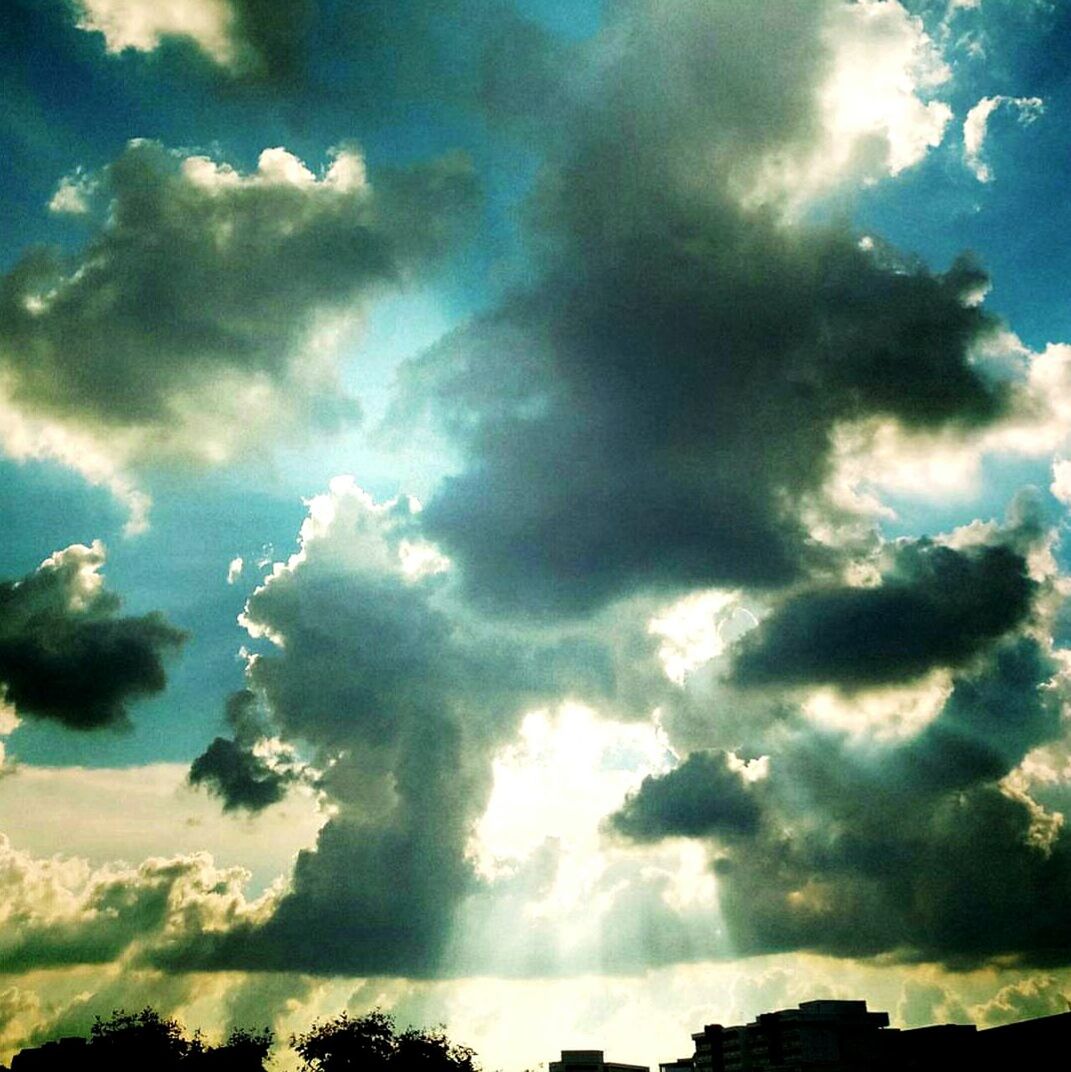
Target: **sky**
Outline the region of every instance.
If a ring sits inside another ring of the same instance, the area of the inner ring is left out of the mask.
[[[485,1068],[519,1072],[577,1047],[648,1065],[689,1054],[691,1032],[817,997],[865,998],[903,1027],[939,1022],[997,1024],[1066,1010],[1071,987],[1071,718],[1068,510],[1071,505],[1071,207],[1065,195],[1071,140],[1071,6],[1064,0],[297,0],[8,0],[0,30],[0,1043],[0,1057],[147,1002],[210,1036],[270,1022],[281,1038],[339,1012],[380,1008],[475,1047]]]

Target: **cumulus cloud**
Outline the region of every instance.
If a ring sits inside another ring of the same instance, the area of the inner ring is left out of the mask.
[[[1057,767],[1068,725],[1067,653],[1051,639],[1065,588],[1051,556],[1052,540],[1035,491],[1017,495],[1005,524],[976,522],[933,540],[899,540],[873,551],[857,586],[790,595],[766,620],[712,659],[728,674],[686,728],[690,740],[739,747],[764,756],[761,780],[742,781],[717,752],[697,751],[672,773],[649,778],[610,820],[617,832],[639,842],[689,836],[707,844],[729,947],[737,955],[808,951],[843,957],[892,956],[902,961],[929,961],[962,971],[992,962],[1047,966],[1067,963],[1071,950],[1060,936],[1061,901],[1071,887],[1071,844],[1062,814],[1042,803],[1037,790],[1062,781]],[[955,642],[929,636],[921,662],[913,640],[929,626],[907,624],[886,589],[901,585],[925,602],[942,605],[925,613],[943,621],[961,599],[982,601],[960,623],[947,622]],[[747,674],[769,675],[766,716],[733,709],[740,690],[752,693]],[[823,681],[834,681],[849,693],[814,688]],[[684,737],[673,717],[666,720],[670,732]],[[686,708],[691,678],[680,685]],[[895,724],[886,733],[879,722],[892,716]],[[746,804],[743,823],[733,802]],[[814,597],[823,611],[810,617]]]
[[[1028,977],[1002,988],[986,1003],[971,1011],[983,1026],[991,1026],[1039,1017],[1063,1014],[1068,1011],[1069,1000],[1066,991],[1068,987],[1051,975]]]
[[[291,784],[300,777],[300,765],[290,751],[279,747],[272,749],[266,725],[257,712],[257,698],[250,690],[244,689],[233,694],[228,700],[225,711],[226,719],[234,731],[233,739],[216,737],[203,754],[196,758],[189,771],[190,785],[203,785],[222,799],[225,811],[243,809],[251,813],[259,812],[282,800]]]
[[[247,902],[242,891],[249,874],[242,868],[218,869],[205,853],[173,858],[150,858],[136,868],[116,863],[93,869],[83,859],[58,857],[40,860],[16,849],[0,834],[0,886],[4,894],[0,911],[0,949],[6,971],[48,968],[71,964],[97,964],[111,962],[147,942],[172,941],[186,933],[218,930],[244,918],[262,916],[272,897],[269,893],[256,902]]]
[[[90,212],[90,200],[95,190],[95,185],[90,177],[80,170],[76,170],[72,175],[63,176],[48,204],[49,211],[57,214],[82,215]]]
[[[231,63],[234,58],[230,30],[234,12],[229,0],[180,0],[165,4],[154,4],[144,0],[78,0],[81,10],[78,27],[88,32],[98,32],[103,34],[108,52],[120,52],[126,49],[150,51],[159,46],[162,36],[188,37],[219,63]]]
[[[1034,444],[1068,425],[1059,400],[1066,354],[988,360],[1009,334],[982,306],[986,274],[966,257],[941,273],[805,210],[841,187],[905,171],[942,139],[951,112],[936,96],[949,73],[922,25],[894,0],[745,5],[633,1],[615,6],[597,40],[571,48],[570,78],[543,36],[517,42],[523,77],[553,81],[554,129],[540,138],[545,165],[527,211],[531,280],[404,367],[394,421],[404,432],[428,415],[459,450],[459,466],[422,511],[405,497],[379,504],[345,478],[311,501],[297,551],[253,592],[240,621],[258,644],[228,715],[233,737],[217,737],[189,772],[233,810],[258,812],[298,778],[279,756],[300,754],[330,816],[313,847],[300,853],[289,886],[255,907],[225,878],[227,907],[180,928],[156,910],[137,956],[167,970],[274,970],[420,976],[456,971],[550,974],[792,950],[929,959],[963,967],[1002,957],[1038,962],[1071,958],[1058,909],[1071,885],[1071,853],[1061,821],[1016,780],[1017,767],[1064,728],[1065,660],[1045,636],[1055,588],[1036,566],[1052,545],[1024,524],[883,545],[860,504],[834,500],[844,435],[863,428],[957,445],[1021,433]],[[86,251],[65,267],[28,257],[7,276],[0,311],[0,358],[11,402],[83,436],[107,429],[120,462],[158,441],[150,456],[228,458],[258,430],[344,424],[330,337],[372,291],[392,283],[449,241],[447,221],[471,198],[471,177],[454,162],[368,182],[358,153],[343,149],[320,178],[285,150],[267,151],[253,174],[139,142],[99,180],[114,204]],[[695,746],[678,767],[654,760],[611,801],[597,862],[578,880],[565,835],[537,839],[515,858],[480,850],[498,767],[526,712],[572,699],[630,714],[662,704],[672,738]],[[896,686],[897,733],[868,735],[820,723],[815,697],[780,692],[822,683],[859,692],[858,719]],[[120,398],[112,391],[149,343],[162,359]],[[163,326],[140,319],[148,291],[173,314]],[[484,71],[487,100],[502,99],[502,65]],[[169,254],[175,236],[199,274]],[[88,342],[109,339],[107,361]]]
[[[951,690],[931,721],[908,737],[881,743],[797,720],[768,737],[768,776],[750,800],[761,808],[749,835],[737,827],[730,838],[715,826],[699,835],[710,838],[719,899],[731,946],[738,955],[805,949],[850,958],[889,953],[908,960],[938,961],[961,970],[999,957],[1026,964],[1064,964],[1071,952],[1060,934],[1061,898],[1071,886],[1071,843],[1062,823],[1007,778],[1037,745],[1063,737],[1069,689],[1062,663],[1033,637],[1007,639],[974,668],[953,678]],[[667,777],[659,780],[658,814],[703,816],[686,781],[678,786]],[[680,833],[681,824],[662,823],[661,837]],[[628,806],[614,820],[627,833]]]
[[[999,325],[975,301],[985,273],[964,259],[940,276],[885,248],[860,248],[858,237],[838,228],[784,222],[795,186],[770,186],[770,161],[794,160],[797,146],[811,146],[825,114],[817,102],[838,60],[830,35],[831,4],[731,6],[687,3],[665,10],[628,4],[598,46],[597,88],[576,105],[531,213],[543,276],[404,367],[394,422],[404,429],[425,413],[459,445],[468,464],[428,502],[424,526],[470,579],[470,594],[488,608],[552,616],[585,612],[642,588],[670,591],[706,586],[781,586],[811,571],[823,558],[804,517],[831,472],[833,433],[845,423],[877,416],[914,430],[958,432],[986,426],[1005,412],[1013,391],[976,368],[970,355]],[[899,5],[863,5],[854,17],[880,20]]]
[[[740,644],[735,661],[734,680],[741,685],[835,684],[850,688],[909,681],[937,667],[961,665],[1007,632],[1019,626],[1029,613],[1038,585],[1029,577],[1027,560],[1014,549],[1000,544],[969,547],[959,550],[924,539],[898,541],[878,585],[826,587],[794,596],[783,603]]]
[[[157,613],[136,617],[119,616],[120,598],[105,589],[100,570],[106,559],[103,545],[97,540],[91,547],[75,544],[48,557],[36,571],[17,581],[0,582],[0,682],[4,684],[6,701],[22,717],[55,721],[71,729],[84,730],[127,726],[129,703],[164,690],[166,679],[163,658],[180,647],[186,636]]]
[[[307,0],[278,4],[264,0],[150,0],[75,0],[79,29],[102,34],[107,52],[115,54],[130,50],[150,53],[167,40],[186,41],[194,46],[213,63],[235,77],[280,80],[295,76],[301,64],[300,46],[313,16],[313,5]]]
[[[1044,101],[1037,97],[1014,97],[999,95],[992,97],[984,97],[968,111],[963,126],[964,159],[966,164],[980,182],[990,182],[993,177],[991,169],[984,159],[983,152],[990,118],[1000,107],[1012,111],[1021,125],[1028,125],[1044,114]]]
[[[416,504],[406,498],[379,504],[347,478],[337,478],[328,493],[311,499],[298,552],[276,567],[249,599],[241,620],[252,636],[269,639],[275,650],[249,659],[246,691],[234,699],[235,747],[217,743],[194,764],[193,777],[213,785],[231,806],[254,807],[275,788],[263,769],[250,769],[250,740],[269,729],[249,724],[248,715],[261,703],[272,734],[311,753],[331,816],[314,849],[299,854],[290,889],[267,921],[169,951],[167,965],[278,969],[282,964],[315,972],[434,974],[438,968],[459,904],[478,884],[467,841],[491,791],[491,754],[514,732],[524,711],[562,696],[613,697],[617,685],[613,663],[595,641],[575,643],[491,628],[468,615],[456,601],[449,570],[426,546],[418,559],[434,568],[412,569],[414,550],[425,545]]]
[[[250,174],[205,156],[170,152],[155,142],[135,141],[97,177],[100,207],[87,246],[70,256],[43,249],[30,251],[0,281],[0,407],[16,416],[2,435],[3,448],[16,457],[47,456],[68,464],[131,499],[130,468],[164,459],[216,464],[261,444],[263,439],[345,427],[358,419],[357,403],[340,389],[335,348],[371,295],[404,282],[416,267],[448,246],[476,196],[470,167],[459,156],[384,174],[370,185],[359,150],[339,147],[320,177],[284,148],[266,149]]]
[[[635,841],[658,840],[667,837],[728,837],[755,834],[760,816],[760,805],[756,802],[755,793],[729,764],[727,754],[714,752],[694,752],[678,767],[660,777],[648,776],[612,819],[613,828]]]

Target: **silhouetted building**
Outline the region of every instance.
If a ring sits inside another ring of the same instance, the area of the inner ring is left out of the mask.
[[[719,1024],[705,1025],[703,1031],[693,1034],[692,1038],[695,1045],[695,1053],[693,1059],[693,1069],[697,1072],[712,1072],[716,1069],[720,1070],[724,1068],[723,1051],[724,1036],[727,1029]]]
[[[680,1058],[674,1061],[666,1062],[659,1063],[659,1072],[694,1072],[694,1059],[690,1057],[686,1058]]]
[[[693,1064],[694,1072],[883,1072],[894,1067],[891,1054],[887,1012],[868,1012],[865,1001],[818,1000],[801,1003],[797,1008],[762,1014],[754,1022],[739,1026],[707,1025],[703,1031],[692,1035],[696,1048]]]
[[[927,1072],[964,1066],[975,1057],[978,1034],[976,1025],[944,1024],[900,1031],[896,1043],[896,1050],[902,1069],[906,1072]]]
[[[87,1039],[79,1037],[66,1037],[46,1043],[41,1046],[23,1050],[14,1056],[11,1063],[11,1072],[57,1072],[62,1069],[74,1070],[84,1066],[87,1053]]]
[[[562,1050],[561,1060],[548,1063],[548,1072],[650,1072],[649,1066],[642,1066],[604,1061],[604,1050]]]
[[[906,1030],[890,1028],[888,1013],[867,1011],[866,1001],[816,1001],[803,1002],[797,1008],[762,1014],[753,1022],[738,1026],[708,1025],[692,1036],[696,1050],[691,1062],[680,1060],[660,1065],[660,1072],[945,1072],[962,1069],[972,1072],[1003,1072],[1024,1064],[1031,1068],[1044,1053],[1071,1054],[1071,1012],[979,1030],[973,1025],[944,1024]]]
[[[1071,1012],[1002,1025],[978,1032],[977,1036],[979,1051],[987,1060],[1005,1067],[1013,1067],[1013,1063],[1022,1063],[1023,1058],[1044,1053],[1063,1054],[1065,1062],[1071,1049]]]

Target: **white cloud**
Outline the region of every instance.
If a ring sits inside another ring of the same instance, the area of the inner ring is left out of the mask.
[[[56,463],[77,473],[91,485],[107,490],[126,511],[124,534],[135,537],[148,529],[152,498],[140,485],[137,478],[127,471],[127,460],[136,454],[132,441],[134,437],[115,429],[110,438],[98,437],[91,432],[57,422],[44,415],[29,413],[12,401],[10,383],[5,390],[4,376],[0,375],[0,452],[16,462],[39,461]]]
[[[94,868],[83,858],[57,855],[42,859],[16,848],[5,835],[0,835],[0,960],[10,970],[114,961],[136,950],[168,943],[186,935],[217,931],[244,921],[254,923],[269,914],[282,888],[271,888],[256,900],[247,900],[244,891],[251,875],[240,867],[218,868],[206,852],[148,858],[136,866],[114,861]]]
[[[987,134],[989,119],[998,108],[1004,107],[1016,111],[1019,124],[1030,125],[1044,113],[1044,101],[1037,97],[1014,97],[999,95],[992,97],[985,97],[969,110],[963,125],[964,161],[979,181],[985,183],[993,179],[992,171],[982,156]]]
[[[0,447],[10,458],[55,460],[110,491],[129,509],[129,532],[144,529],[150,502],[136,474],[157,462],[215,466],[262,449],[266,442],[303,442],[311,430],[336,434],[359,421],[359,405],[342,387],[340,371],[343,344],[352,337],[372,298],[402,283],[431,259],[445,252],[476,197],[470,166],[457,156],[389,174],[375,190],[367,181],[362,155],[350,144],[335,146],[320,177],[284,147],[266,148],[248,174],[207,156],[174,151],[137,138],[101,173],[67,177],[52,200],[55,211],[85,210],[88,234],[83,248],[69,255],[53,250],[30,250],[3,278],[7,298],[0,321]]]
[[[912,432],[892,421],[877,419],[840,425],[833,436],[834,471],[825,492],[842,507],[854,501],[860,510],[875,515],[888,512],[877,496],[886,491],[908,498],[966,502],[980,492],[983,459],[994,456],[1041,458],[1065,450],[1071,440],[1071,344],[1050,342],[1040,353],[1029,350],[1012,332],[1004,331],[987,341],[984,352],[973,354],[975,366],[984,366],[994,378],[1011,385],[1011,402],[1005,415],[978,431],[959,429],[930,432]],[[1057,498],[1071,495],[1071,470],[1059,459],[1054,464],[1052,491]]]
[[[663,638],[658,653],[668,678],[681,686],[689,673],[723,653],[726,644],[755,623],[754,615],[739,605],[740,593],[732,591],[710,590],[687,595],[651,619],[647,628],[651,634]]]
[[[82,13],[77,24],[81,30],[103,33],[107,52],[118,53],[128,49],[144,52],[153,51],[165,37],[188,38],[219,65],[228,66],[236,61],[238,53],[233,34],[235,18],[230,0],[77,0]]]
[[[95,182],[80,169],[62,178],[48,204],[48,210],[56,214],[79,215],[87,214],[90,210],[89,200],[96,188]]]
[[[1066,505],[1071,505],[1071,461],[1064,459],[1054,461],[1052,474],[1053,480],[1050,486],[1050,491],[1055,497]]]
[[[952,76],[936,42],[929,37],[921,20],[909,14],[898,0],[862,0],[858,3],[828,5],[822,42],[829,51],[828,73],[816,92],[818,135],[811,128],[800,145],[780,145],[763,162],[757,183],[744,200],[758,201],[778,196],[796,207],[848,182],[869,184],[912,167],[941,142],[952,115],[950,107],[933,96]]]
[[[227,584],[231,585],[235,584],[243,572],[244,566],[244,561],[241,555],[234,557],[229,563],[226,576]]]

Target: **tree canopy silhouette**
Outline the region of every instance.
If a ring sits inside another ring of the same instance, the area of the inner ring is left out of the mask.
[[[208,1046],[197,1032],[189,1037],[178,1020],[161,1016],[155,1009],[147,1007],[136,1014],[117,1009],[108,1019],[96,1018],[88,1039],[67,1038],[22,1051],[12,1061],[13,1072],[69,1072],[73,1066],[91,1072],[111,1072],[125,1068],[163,1072],[262,1072],[273,1042],[272,1031],[267,1028],[260,1032],[238,1029],[232,1032],[226,1042],[218,1046]]]
[[[345,1012],[329,1021],[315,1024],[306,1034],[292,1036],[291,1045],[303,1060],[305,1072],[477,1072],[474,1049],[450,1042],[442,1026],[429,1030],[410,1027],[402,1033],[396,1032],[394,1020],[389,1014],[376,1010],[358,1018],[352,1018]]]
[[[146,1072],[262,1072],[273,1044],[273,1031],[234,1030],[221,1046],[208,1046],[197,1031],[190,1037],[177,1019],[164,1017],[149,1006],[133,1014],[117,1009],[107,1020],[97,1016],[88,1039],[65,1038],[20,1052],[12,1061],[12,1072],[70,1072],[73,1067],[89,1072],[111,1072],[128,1068]],[[316,1023],[305,1033],[291,1036],[290,1044],[302,1060],[305,1072],[478,1072],[473,1049],[449,1041],[442,1026],[432,1029],[409,1028],[398,1033],[392,1015],[377,1009],[356,1019],[344,1012],[328,1022]]]

